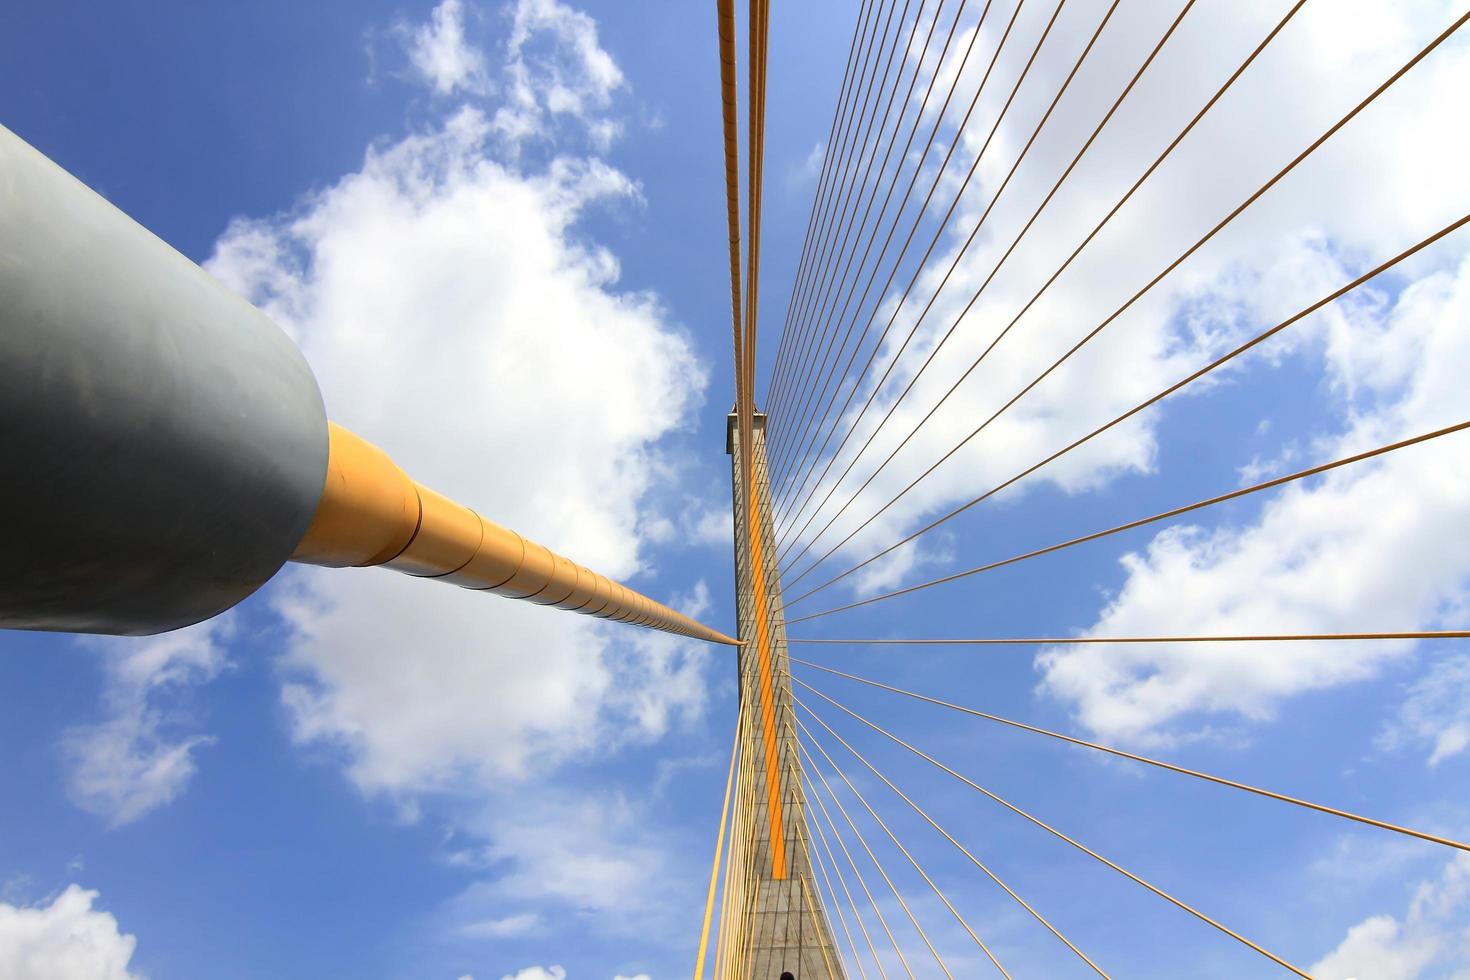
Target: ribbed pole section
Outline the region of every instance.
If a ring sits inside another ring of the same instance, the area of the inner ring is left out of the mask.
[[[290,560],[329,567],[380,566],[476,590],[733,646],[735,640],[485,518],[474,511],[412,480],[385,452],[341,426],[329,422],[329,447],[326,479],[316,513]]]

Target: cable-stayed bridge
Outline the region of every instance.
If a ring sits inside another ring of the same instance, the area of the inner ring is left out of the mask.
[[[1047,241],[1042,273],[999,315],[985,306],[1073,192],[1206,2],[1171,2],[1095,114],[1078,126],[1068,108],[1129,9],[1123,0],[861,0],[782,321],[761,390],[761,256],[767,103],[798,94],[769,89],[770,0],[717,0],[708,43],[719,68],[735,402],[725,432],[734,510],[735,635],[704,625],[415,481],[367,439],[329,421],[309,366],[277,326],[5,129],[0,137],[0,391],[7,421],[0,443],[24,483],[0,568],[0,627],[126,634],[161,633],[223,613],[292,561],[331,567],[380,566],[464,588],[683,635],[733,648],[739,698],[693,974],[726,980],[1011,973],[989,925],[946,888],[958,867],[1010,902],[1031,943],[1053,945],[1080,974],[1111,975],[1058,913],[996,867],[984,844],[930,806],[914,777],[876,762],[878,745],[1140,890],[1221,943],[1245,948],[1266,974],[1309,974],[1271,944],[1236,927],[1211,895],[1164,883],[1095,843],[1075,814],[1042,813],[983,781],[970,760],[919,740],[891,717],[854,707],[855,692],[874,693],[973,726],[999,727],[1126,767],[1139,767],[1453,853],[1470,844],[1353,808],[1032,723],[935,688],[918,691],[826,657],[859,649],[956,650],[1129,647],[1231,650],[1470,638],[1470,631],[1377,620],[1371,607],[1352,631],[1299,631],[1260,621],[1233,632],[1142,632],[1130,635],[932,635],[905,610],[905,598],[983,581],[989,573],[1406,453],[1462,453],[1470,419],[1449,418],[1302,468],[1134,513],[1125,520],[984,558],[954,557],[942,574],[879,585],[879,572],[976,512],[1237,366],[1240,360],[1426,256],[1462,230],[1470,214],[1439,214],[1410,241],[1389,241],[1356,272],[1069,438],[1006,455],[1004,477],[967,480],[964,497],[885,539],[896,517],[1079,363],[1210,244],[1232,233],[1332,141],[1372,126],[1382,102],[1459,40],[1470,11],[1456,13],[1369,87],[1340,94],[1340,107],[1281,159],[1260,160],[1260,177],[1122,294],[1066,328],[1041,362],[1005,376],[1007,387],[950,442],[930,423],[1025,336],[1078,263],[1090,260],[1175,161],[1276,57],[1289,57],[1306,0],[1288,1],[1216,79],[1073,240]],[[1016,178],[1058,142],[1067,148],[1036,194],[1017,203]],[[954,850],[942,874],[906,836],[914,820]],[[843,616],[863,609],[887,616],[881,635],[843,635]],[[1086,29],[1064,44],[1064,23]]]

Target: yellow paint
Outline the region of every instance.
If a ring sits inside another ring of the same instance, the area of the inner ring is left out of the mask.
[[[742,428],[742,468],[747,488],[748,508],[746,514],[752,577],[752,601],[754,606],[760,705],[765,762],[772,865],[772,878],[783,881],[787,875],[783,817],[779,791],[779,767],[774,704],[772,660],[771,656],[759,491],[759,481],[754,478],[752,435],[748,418]]]
[[[329,423],[329,451],[327,473],[316,515],[290,560],[329,567],[383,565],[415,576],[435,578],[472,590],[486,591],[728,645],[738,642],[480,516],[470,509],[413,481],[380,449],[334,423]]]

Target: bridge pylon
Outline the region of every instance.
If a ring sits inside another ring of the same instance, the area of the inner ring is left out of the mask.
[[[765,414],[753,413],[751,457],[755,479],[754,494],[746,494],[738,419],[734,412],[728,418],[726,450],[732,457],[736,583],[739,627],[740,758],[727,882],[729,893],[723,941],[730,980],[779,980],[787,971],[797,980],[846,980],[813,872],[802,767],[798,754],[783,605],[778,571],[765,438]]]

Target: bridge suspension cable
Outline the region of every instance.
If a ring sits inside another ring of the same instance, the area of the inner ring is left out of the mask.
[[[808,371],[828,376],[827,364],[834,354],[839,358],[856,321],[849,322],[840,342],[834,349],[833,342],[851,299],[855,281],[847,289],[847,301],[834,321],[831,310],[842,290],[841,283],[848,281],[862,231],[867,225],[877,193],[913,98],[913,94],[929,53],[933,36],[946,0],[941,0],[936,8],[902,102],[875,179],[871,179],[873,165],[877,160],[877,149],[875,145],[861,177],[848,189],[867,187],[866,202],[860,219],[855,222],[853,216],[857,208],[848,204],[850,197],[845,197],[839,209],[843,215],[841,239],[833,256],[826,262],[819,295],[806,309],[811,325],[810,333],[821,339],[798,363],[802,372],[792,389],[795,393],[790,404],[772,402],[771,411],[774,418],[783,420],[788,417],[799,420],[806,417],[808,403],[817,384]],[[936,60],[924,98],[916,112],[904,150],[899,156],[883,205],[858,265],[859,274],[865,265],[894,188],[908,158],[908,150],[938,78],[938,69],[957,28],[967,0],[961,0],[944,46]],[[887,123],[898,88],[897,82],[887,97],[879,127],[880,136],[887,128]],[[904,48],[906,61],[923,14],[922,4]],[[781,459],[773,456],[773,477],[779,479]],[[779,441],[785,436],[785,428],[773,428],[772,439]],[[837,268],[844,254],[847,259],[839,274]],[[915,171],[922,165],[922,160],[914,160]],[[854,228],[858,233],[857,239],[851,238]],[[896,225],[900,215],[896,212],[893,219]],[[826,383],[824,379],[821,386],[824,395]],[[901,64],[899,82],[904,73]],[[818,355],[822,364],[817,367]],[[849,240],[853,247],[848,251]],[[888,70],[885,66],[885,82]]]
[[[982,494],[969,500],[881,551],[788,601],[787,605],[793,605],[829,587],[1007,488],[1126,420],[1133,417],[1243,354],[1454,232],[1470,221],[1468,213],[1312,303],[1126,411]],[[789,587],[832,555],[874,518],[870,518],[799,576],[787,583]],[[1008,404],[1013,404],[1018,398],[1012,398]]]
[[[1004,270],[1196,5],[1185,0],[1082,142],[1033,209],[984,275],[961,267],[990,244],[980,236],[1035,147],[1058,139],[1045,131],[1094,52],[1120,43],[1105,33],[1122,0],[1076,13],[1058,30],[1067,0],[1046,6],[1013,35],[1027,0],[1016,0],[992,38],[985,28],[992,0],[975,16],[963,0],[863,0],[857,12],[765,395],[765,414],[756,413],[769,0],[750,0],[746,187],[748,230],[741,255],[733,0],[718,0],[736,388],[731,434],[736,458],[738,607],[742,623],[741,704],[699,945],[697,975],[702,977],[723,852],[724,885],[715,955],[716,977],[742,978],[776,965],[754,934],[774,914],[811,922],[830,939],[811,947],[814,967],[836,977],[835,963],[850,954],[857,972],[867,977],[859,932],[879,977],[888,969],[836,852],[841,851],[906,976],[916,972],[878,902],[844,837],[845,822],[944,975],[952,976],[941,942],[933,941],[837,791],[843,784],[1002,976],[1011,974],[824,744],[831,737],[1098,975],[1108,975],[790,689],[792,683],[1024,819],[1297,976],[1302,969],[962,774],[788,671],[787,662],[1030,734],[1462,851],[1465,843],[966,706],[788,655],[786,645],[960,647],[1378,641],[1470,638],[1470,630],[1319,632],[1222,632],[1204,635],[789,638],[784,628],[904,596],[1307,479],[1463,431],[1470,421],[1458,422],[1177,507],[959,571],[793,618],[784,611],[848,578],[1241,356],[1470,223],[1468,213],[1006,480],[788,601],[781,592],[826,568],[865,531],[1240,217],[1470,20],[1466,11],[1124,301],[993,412],[892,497],[878,480],[1043,297],[1288,28],[1307,0],[1284,1],[1285,11],[1203,104],[1118,199],[1067,254],[993,337],[976,338],[980,353],[932,404],[903,413],[955,335],[964,335],[985,292]],[[997,114],[968,131],[991,78],[1006,83],[990,102]],[[999,180],[973,181],[988,153],[1015,143],[1020,151],[989,167]],[[961,143],[974,153],[968,174],[948,173]],[[977,217],[964,240],[949,226],[960,208]],[[1008,114],[1028,101],[1041,111],[1019,127]],[[949,116],[962,86],[972,98],[957,126]],[[858,523],[874,486],[887,501]],[[1023,48],[998,69],[1009,40],[1024,36]],[[931,315],[945,318],[944,331],[920,336]],[[929,263],[948,235],[942,277]],[[845,951],[821,903],[837,909]],[[1039,78],[1054,78],[1045,93],[1030,91]],[[767,888],[790,873],[790,891]],[[926,194],[915,194],[924,175],[933,175]],[[944,213],[933,207],[956,187]],[[989,55],[983,74],[971,54]],[[921,254],[912,246],[933,231]]]
[[[959,448],[966,444],[1049,375],[1052,371],[1088,343],[1125,312],[1140,298],[1197,251],[1220,231],[1275,186],[1291,172],[1458,30],[1470,19],[1470,12],[1464,13],[1368,95],[1300,152],[1274,175],[1222,219],[1204,235],[1135,293],[1116,310],[1095,327],[1040,375],[1006,403],[990,417],[961,441],[960,443],[940,460],[941,463],[951,457]],[[973,370],[1030,308],[1088,242],[1100,230],[1107,218],[1074,251],[981,353],[980,357],[975,360],[957,382],[955,382],[935,406],[919,422],[900,445],[900,450],[969,375]],[[1355,281],[1342,291],[1345,292],[1388,267],[1430,244],[1464,224],[1465,219],[1461,219],[1375,270],[1365,278]],[[789,589],[858,531],[853,532],[815,563],[787,583]],[[879,511],[879,514],[915,485],[921,481],[939,465],[937,462]],[[925,366],[931,362],[939,347],[936,347],[925,362]],[[916,373],[905,391],[910,391],[919,374]],[[896,400],[885,418],[891,417],[898,403]],[[1152,169],[1128,192],[1130,196]],[[1337,297],[1335,295],[1318,305],[1324,305]],[[1288,17],[1300,6],[1300,3],[1288,12]],[[1249,64],[1249,58],[1233,78]],[[956,326],[964,316],[964,312],[955,320]],[[1286,19],[1278,24],[1278,30],[1286,24]],[[1121,199],[1117,207],[1121,207],[1128,195]],[[1223,87],[1216,95],[1216,100],[1225,90]],[[899,452],[897,449],[888,458],[890,460]],[[849,501],[856,500],[862,488]],[[1108,215],[1109,218],[1116,210],[1116,206]],[[818,588],[825,588],[832,580]],[[1188,126],[1180,138],[1187,134]],[[871,445],[872,435],[867,442]],[[871,481],[863,484],[864,489]],[[871,522],[871,517],[863,526]],[[1258,47],[1256,54],[1262,49]],[[800,601],[800,597],[792,602]],[[880,470],[884,464],[880,464]]]
[[[968,63],[992,5],[987,2],[976,25],[970,32],[970,40],[955,72],[944,102],[934,117],[934,122],[924,143],[925,147],[932,145],[939,128],[946,116],[952,98]],[[1009,37],[1024,4],[1024,0],[1019,0],[979,83],[958,129],[962,131],[975,109]],[[959,141],[958,132],[938,168],[906,241],[882,290],[886,291],[897,271],[897,263],[901,261],[938,186]],[[919,177],[921,167],[916,165],[902,200],[896,212],[884,244],[859,304],[860,309],[871,287],[872,279],[886,252],[908,199]],[[774,380],[773,385],[784,380],[784,376]],[[781,406],[780,411],[784,415],[786,410]]]
[[[705,908],[695,963],[694,980],[702,980],[705,966],[710,931],[725,839],[725,830],[730,818],[731,793],[740,744],[741,720],[738,714],[732,742],[730,760],[718,828],[715,851],[712,863]]]
[[[1010,719],[793,657],[792,662],[879,689],[975,717],[1144,764],[1363,824],[1384,830],[1464,851],[1470,851],[1470,844],[1298,798],[1242,782],[1214,775]],[[824,694],[800,679],[793,677],[795,682],[824,698]]]
[[[1281,634],[1153,636],[1087,636],[1008,638],[866,638],[862,639],[789,637],[788,644],[857,646],[872,645],[895,646],[978,646],[1131,644],[1170,644],[1238,642],[1349,641],[1371,641],[1470,638],[1470,630],[1424,630],[1419,631]]]
[[[1179,908],[1234,939],[1300,977],[1311,980],[1309,975],[1286,960],[1136,874],[1131,872],[1023,809],[946,765],[843,704],[803,684],[844,713],[940,769],[995,802],[1060,840],[1079,850]]]
[[[885,822],[806,726],[797,718],[797,725],[810,744],[819,752],[828,765],[859,802],[926,883],[1000,973],[1010,980],[1011,975],[1000,963],[989,948]],[[948,976],[952,976],[945,961],[914,920],[914,924],[942,971]]]
[[[853,69],[856,65],[857,43],[872,0],[863,0],[858,17],[855,21],[843,78],[824,147],[823,159],[807,222],[805,236],[793,280],[791,295],[788,301],[786,319],[780,335],[776,357],[773,364],[773,378],[779,376],[783,365],[792,354],[792,348],[788,345],[792,312],[799,289],[804,280],[813,237],[816,231],[838,136],[840,121],[845,121],[849,87],[853,79]],[[776,392],[773,385],[768,388],[768,404],[773,405]]]
[[[788,562],[786,557],[794,546],[800,542],[807,529],[825,507],[857,462],[866,446],[861,447],[838,478],[831,483],[824,497],[812,511],[801,528],[792,533],[794,523],[806,509],[825,481],[832,467],[841,456],[850,438],[858,431],[858,427],[915,335],[923,319],[949,281],[970,243],[974,240],[990,211],[1000,199],[1009,182],[1056,106],[1070,81],[1091,49],[1090,44],[1075,64],[1064,85],[1053,100],[1046,113],[1036,127],[985,211],[968,237],[965,245],[956,256],[920,315],[915,320],[903,342],[889,362],[882,375],[870,390],[867,400],[851,424],[846,430],[836,449],[826,458],[827,462],[807,493],[803,497],[800,492],[807,486],[816,463],[823,455],[830,440],[837,430],[838,422],[846,412],[859,388],[861,380],[867,373],[882,346],[882,342],[897,320],[897,315],[913,285],[912,280],[901,296],[898,306],[881,333],[877,343],[870,352],[868,359],[856,377],[847,398],[808,465],[795,493],[786,503],[790,505],[796,500],[794,507],[788,506],[785,512],[790,523],[784,524],[779,536],[785,539],[781,555],[782,568],[793,566],[835,521],[837,515],[812,538],[804,548]],[[982,288],[992,279],[1021,242],[1061,188],[1143,76],[1163,47],[1173,35],[1184,18],[1194,6],[1194,0],[1187,0],[1165,31],[1133,74],[1125,86],[1068,164],[997,262]],[[963,134],[963,124],[957,131],[955,137],[956,144]],[[949,215],[941,223],[941,233]],[[958,195],[950,211],[958,204]],[[1104,19],[1097,32],[1107,23]],[[1227,86],[1233,83],[1233,79],[1227,82]]]
[[[832,851],[821,820],[813,820],[812,825],[816,830],[829,864],[838,878],[850,908],[881,976],[887,978],[878,954],[859,912],[857,905]],[[853,953],[853,962],[858,968],[861,975],[866,979],[866,972],[850,931],[846,934]],[[828,891],[831,904],[839,910],[839,917],[847,931],[845,918],[841,912],[841,905],[831,887],[830,879],[827,879]],[[818,862],[826,879],[825,867],[818,852]],[[807,792],[808,797],[814,796],[808,783]]]
[[[906,974],[913,980],[913,972],[888,923],[844,840],[840,829],[828,810],[821,793],[809,792],[808,797],[816,801],[822,817],[831,831],[869,902],[874,914],[887,937]],[[850,830],[867,851],[876,866],[878,862],[852,821],[842,811]],[[841,812],[841,805],[821,774],[817,772],[819,780]],[[881,959],[874,949],[873,957],[881,975],[886,978],[887,974],[882,965]],[[810,788],[810,769],[803,768],[803,776]]]
[[[1470,421],[1464,421],[1382,446],[1189,504],[1011,557],[875,596],[818,613],[787,620],[787,624],[795,624],[897,597],[1003,567],[1194,511],[1370,459],[1463,431],[1470,427]]]
[[[1192,117],[1164,149],[1058,266],[1028,300],[986,346],[965,371],[911,429],[895,448],[852,495],[844,505],[808,543],[807,547],[792,560],[792,564],[826,532],[877,476],[898,454],[937,411],[978,367],[1071,265],[1168,158],[1174,151],[1221,100],[1237,81],[1279,35],[1307,0],[1298,0],[1252,50],[1206,102]],[[842,473],[832,485],[831,490],[818,509],[825,504],[873,443],[879,433],[896,414],[899,407],[911,392],[968,314],[1003,267],[1023,239],[1033,223],[1045,209],[1051,198],[1050,193],[1033,213],[1031,218],[1014,238],[1011,245],[995,264],[987,276],[976,289],[959,314],[955,316],[947,330],[887,409],[882,417],[866,438]],[[1228,215],[1204,236],[1128,300],[1125,304],[1083,340],[1084,344],[1133,305],[1139,299],[1246,209],[1335,132],[1345,120],[1322,137]],[[1093,133],[1094,139],[1133,86],[1129,85]],[[1070,165],[1053,188],[1054,194],[1071,171]],[[791,580],[787,586],[793,585],[807,574],[813,566],[809,566],[806,570]],[[1073,167],[1091,144],[1090,139],[1071,163]],[[922,314],[910,331],[910,338],[916,332],[922,320]],[[929,310],[940,293],[937,289],[925,311]],[[960,252],[949,270],[956,268],[964,252]],[[889,370],[896,366],[899,361],[897,357],[890,360]],[[853,430],[861,422],[861,413],[853,423]],[[874,398],[882,384],[881,379],[873,393]],[[814,486],[808,498],[815,494],[818,488]],[[1187,8],[1180,14],[1187,13]]]
[[[1009,94],[980,149],[976,153],[975,158],[952,202],[951,207],[939,224],[930,244],[916,266],[908,285],[894,308],[894,318],[902,310],[909,292],[922,273],[935,247],[941,239],[950,218],[959,204],[1000,128],[1045,44],[1067,0],[1059,1],[1011,89]],[[782,467],[786,460],[777,460],[777,467],[773,472],[773,485],[781,485],[787,474]],[[777,515],[778,537],[782,536],[780,529],[785,518],[779,509]],[[975,98],[972,102],[972,109],[982,93],[984,78],[977,89]],[[795,451],[796,456],[801,454],[801,445],[805,445],[805,433]],[[959,141],[963,134],[964,124],[957,129],[955,140]],[[895,262],[894,273],[904,254],[902,250]],[[995,58],[991,62],[992,68],[1002,49],[998,45]],[[942,174],[942,170],[936,174],[936,181]],[[916,219],[916,224],[922,217],[922,211]],[[1086,51],[1091,51],[1092,46],[1090,42]],[[1067,84],[1071,81],[1072,75],[1068,75]],[[1019,14],[1019,6],[1015,13]],[[885,283],[884,292],[888,288]],[[879,296],[884,295],[881,290]],[[977,222],[976,232],[979,226]]]
[[[930,817],[928,813],[916,803],[849,743],[838,734],[815,712],[798,698],[794,697],[795,702],[882,782],[897,795],[992,881],[1064,944],[1095,972],[1104,977],[1109,976],[1101,968],[1028,903],[953,836]],[[996,966],[1004,972],[997,961]],[[981,942],[976,935],[976,943]]]
[[[862,136],[844,144],[837,190],[829,195],[820,236],[816,239],[808,276],[794,313],[793,325],[800,343],[794,362],[804,373],[810,361],[813,342],[824,335],[812,313],[830,286],[838,253],[832,249],[844,250],[852,224],[852,210],[849,205],[853,191],[867,183],[876,154],[871,137],[877,114],[877,106],[869,113],[875,91],[880,94],[885,90],[911,1],[906,0],[899,21],[900,32],[893,32],[891,44],[889,38],[895,4],[890,3],[878,47],[884,66],[881,81],[877,75],[877,60],[872,61],[873,74],[867,78],[856,124],[863,127]],[[774,370],[767,408],[773,417],[783,417],[787,409],[785,397],[792,389],[776,390]],[[879,136],[884,131],[903,69],[885,101],[883,122],[879,127]],[[921,1],[907,43],[903,45],[905,62],[921,20],[924,5]],[[861,71],[866,74],[872,49],[868,46]],[[865,157],[868,162],[862,177],[857,177],[857,169]],[[857,129],[853,126],[847,135],[856,136]],[[859,148],[854,160],[853,148]],[[907,111],[907,95],[903,107]]]

